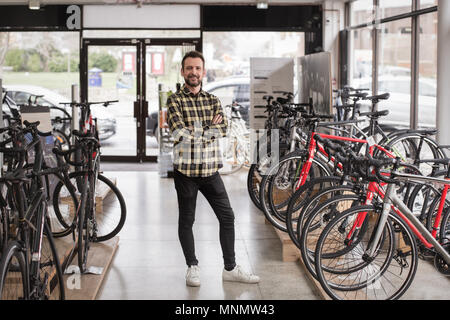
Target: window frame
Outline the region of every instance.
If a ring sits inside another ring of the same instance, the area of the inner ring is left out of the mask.
[[[374,20],[365,22],[358,25],[350,25],[352,17],[351,3],[356,0],[345,2],[345,7],[346,25],[345,30],[349,32],[366,28],[372,25],[372,50],[373,54],[372,63],[372,91],[374,95],[378,94],[378,75],[379,63],[378,59],[380,48],[379,38],[380,36],[378,30],[380,26],[386,23],[403,19],[411,18],[411,75],[410,124],[410,128],[414,129],[418,129],[418,119],[419,83],[419,61],[420,31],[420,16],[428,13],[437,12],[437,6],[420,9],[420,0],[412,0],[412,7],[410,12],[388,17],[382,18],[377,17],[376,9],[374,11]],[[379,0],[373,0],[373,8],[379,8]],[[350,56],[352,50],[346,50],[347,61],[351,61]],[[347,48],[351,47],[350,41],[351,37],[348,37]],[[352,69],[347,67],[347,79],[350,75],[348,72]]]

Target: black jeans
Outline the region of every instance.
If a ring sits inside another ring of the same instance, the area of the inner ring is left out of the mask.
[[[211,206],[218,219],[220,227],[219,232],[219,237],[223,255],[224,263],[226,269],[232,269],[235,265],[235,254],[234,245],[235,239],[234,216],[225,187],[219,173],[217,172],[211,176],[207,177],[189,177],[174,169],[174,182],[177,193],[179,210],[178,233],[183,252],[188,266],[197,265],[198,261],[195,254],[194,238],[192,229],[195,219],[195,213],[198,190],[203,194]]]

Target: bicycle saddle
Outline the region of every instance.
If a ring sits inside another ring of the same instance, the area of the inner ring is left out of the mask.
[[[373,95],[375,96],[370,96],[363,98],[366,100],[371,100],[373,102],[378,102],[380,100],[385,100],[389,99],[390,95],[389,93],[383,93],[385,94]]]
[[[446,165],[450,164],[450,158],[441,158],[439,159],[419,159],[418,162],[421,163],[429,163],[431,162],[437,164],[442,164]]]
[[[361,116],[366,116],[376,118],[388,115],[389,114],[389,110],[380,110],[382,111],[370,112],[366,112],[358,114]]]

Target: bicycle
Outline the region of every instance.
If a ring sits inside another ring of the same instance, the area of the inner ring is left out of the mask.
[[[26,299],[39,300],[56,298],[64,300],[65,294],[61,266],[48,221],[47,202],[45,196],[41,172],[41,167],[43,158],[42,145],[39,136],[48,136],[52,133],[42,133],[37,128],[40,122],[30,123],[23,121],[27,128],[11,127],[1,130],[14,131],[13,137],[20,131],[31,134],[33,138],[30,144],[25,147],[21,146],[22,141],[13,140],[13,147],[5,147],[4,142],[0,148],[0,152],[12,154],[17,158],[17,167],[12,171],[6,173],[4,177],[0,178],[0,183],[5,184],[9,192],[9,201],[1,197],[0,203],[3,208],[9,207],[8,214],[5,218],[8,226],[7,244],[3,252],[0,264],[0,299]],[[27,174],[24,168],[26,153],[33,148],[35,157],[32,172]]]
[[[240,170],[244,165],[248,165],[250,162],[250,134],[242,117],[239,111],[240,105],[226,105],[224,110],[229,120],[228,122],[227,135],[219,140],[219,145],[222,152],[223,166],[219,171],[222,175],[231,174]]]
[[[372,205],[356,206],[345,211],[338,215],[326,225],[318,240],[315,252],[315,262],[316,272],[320,283],[327,294],[334,299],[398,299],[406,292],[414,278],[417,267],[418,254],[416,240],[435,253],[435,267],[444,274],[450,274],[450,263],[449,244],[447,240],[449,211],[445,212],[439,211],[434,224],[432,233],[427,229],[401,199],[395,193],[395,187],[399,182],[436,183],[444,187],[441,193],[441,202],[445,202],[449,185],[450,169],[445,179],[414,175],[398,172],[398,168],[401,164],[399,159],[382,160],[366,158],[358,161],[359,166],[373,167],[377,179],[386,183],[387,187],[382,205]],[[389,172],[381,174],[381,168],[391,166]]]

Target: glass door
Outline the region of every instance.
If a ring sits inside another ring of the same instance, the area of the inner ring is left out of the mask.
[[[84,59],[82,89],[82,101],[92,102],[110,100],[118,100],[118,102],[105,107],[101,105],[96,105],[91,108],[93,116],[97,119],[97,123],[102,150],[102,159],[138,161],[138,130],[139,120],[136,116],[136,105],[139,100],[138,93],[140,88],[139,47],[139,42],[131,39],[120,40],[116,39],[83,39]]]
[[[107,107],[99,106],[92,107],[93,115],[97,118],[102,148],[102,159],[113,161],[156,161],[160,153],[160,130],[164,125],[164,120],[160,121],[164,115],[159,109],[164,107],[168,91],[176,92],[177,83],[183,83],[180,73],[181,61],[184,53],[190,50],[200,50],[198,39],[83,39],[81,66],[81,100],[91,102],[109,100],[118,100],[118,102]]]
[[[145,46],[145,99],[148,106],[148,116],[146,122],[146,156],[156,156],[160,154],[162,150],[171,141],[168,141],[167,112],[165,105],[168,95],[177,90],[177,86],[183,84],[184,81],[180,73],[181,67],[181,60],[185,53],[196,48],[195,44],[186,42],[178,45],[161,45],[151,44]]]

